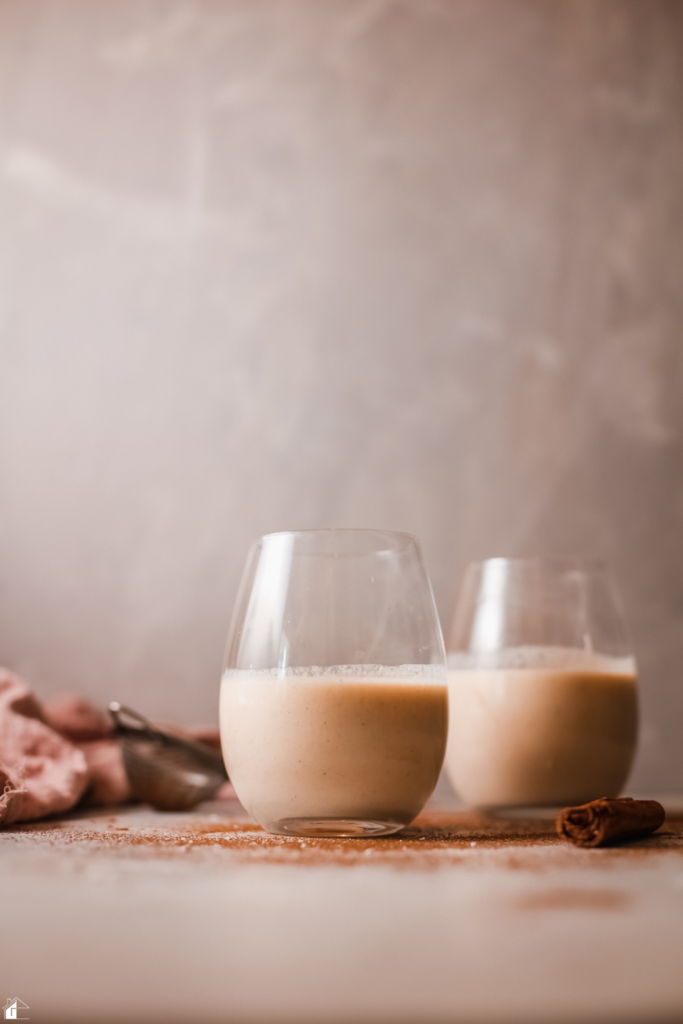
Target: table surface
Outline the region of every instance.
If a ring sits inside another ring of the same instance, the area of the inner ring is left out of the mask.
[[[577,1024],[683,1021],[683,803],[669,801],[667,821],[658,835],[618,847],[583,851],[556,838],[552,820],[492,819],[437,801],[408,829],[396,836],[371,840],[317,840],[268,836],[252,823],[235,800],[203,805],[193,813],[166,814],[135,806],[12,826],[0,832],[0,998],[19,996],[33,1022],[233,1022],[237,1024],[438,1024],[454,1021],[476,1024]]]

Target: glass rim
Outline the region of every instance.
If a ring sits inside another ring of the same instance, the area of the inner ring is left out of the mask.
[[[495,562],[503,562],[509,564],[521,566],[539,564],[545,566],[559,568],[563,567],[584,570],[609,570],[610,566],[606,559],[600,558],[589,558],[577,556],[558,556],[531,555],[527,556],[493,556],[483,559],[469,560],[464,567],[464,571],[472,567],[480,567]]]
[[[412,545],[419,550],[419,543],[415,535],[404,531],[376,528],[339,527],[315,527],[298,530],[274,531],[263,535],[252,543],[256,546],[271,538],[282,537],[310,537],[316,534],[329,537],[333,535],[376,536],[388,538],[400,542],[395,548],[389,547],[378,547],[375,552],[402,550]]]

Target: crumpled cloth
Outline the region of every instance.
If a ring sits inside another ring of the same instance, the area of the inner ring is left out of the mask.
[[[68,809],[78,801],[88,787],[89,774],[85,753],[60,735],[44,721],[42,708],[25,682],[19,676],[0,668],[0,824],[5,825],[16,821],[39,817]]]
[[[33,819],[69,810],[79,802],[98,805],[116,805],[132,799],[118,741],[114,736],[113,724],[106,714],[78,695],[65,694],[42,706],[22,677],[0,667],[0,827],[19,821]],[[210,728],[196,727],[182,732],[220,749],[219,731]],[[235,795],[227,783],[216,797]]]
[[[49,726],[80,749],[84,756],[87,765],[89,782],[83,800],[89,804],[102,805],[124,803],[131,799],[131,793],[118,741],[114,738],[114,728],[111,719],[103,712],[78,695],[66,694],[49,701],[44,708],[44,717]]]

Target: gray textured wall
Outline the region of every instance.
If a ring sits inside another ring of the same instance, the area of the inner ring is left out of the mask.
[[[265,531],[329,524],[398,528],[419,534],[444,618],[449,618],[457,572],[469,557],[540,552],[602,555],[614,564],[623,589],[642,669],[644,726],[636,787],[683,787],[683,3],[673,0],[109,0],[0,0],[0,660],[28,674],[43,695],[67,687],[126,700],[155,715],[213,719],[227,621],[248,542]]]

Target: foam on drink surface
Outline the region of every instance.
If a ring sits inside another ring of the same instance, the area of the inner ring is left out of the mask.
[[[635,675],[636,670],[635,659],[630,656],[613,656],[582,648],[555,646],[543,646],[522,645],[492,651],[450,652],[448,656],[448,672],[484,669],[532,669],[566,671],[582,671],[620,675]]]
[[[441,664],[410,664],[395,666],[368,664],[349,664],[329,666],[296,666],[274,667],[262,669],[244,668],[227,669],[224,674],[224,680],[259,680],[308,681],[318,683],[340,682],[348,680],[390,684],[403,683],[446,683],[446,671]]]

